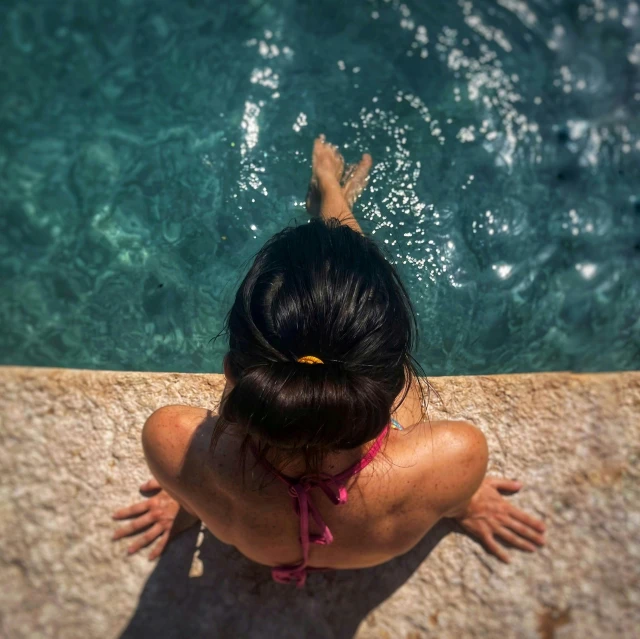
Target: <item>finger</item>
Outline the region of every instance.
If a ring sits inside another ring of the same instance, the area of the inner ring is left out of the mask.
[[[503,490],[509,492],[518,492],[522,488],[523,484],[520,482],[513,480],[509,480],[505,478],[489,478],[489,484],[498,490]]]
[[[510,556],[502,546],[497,542],[495,540],[491,534],[487,534],[483,539],[483,542],[488,551],[493,554],[498,558],[505,563],[510,564]]]
[[[146,500],[135,504],[118,510],[113,513],[112,518],[117,520],[120,519],[124,519],[139,515],[145,512],[149,509],[149,500]]]
[[[136,538],[136,540],[129,546],[128,551],[129,554],[133,554],[142,548],[153,542],[156,538],[162,534],[163,528],[161,524],[157,523],[143,534]]]
[[[168,542],[169,538],[169,531],[164,531],[157,541],[148,558],[150,562],[154,560],[161,555]]]
[[[504,520],[504,525],[516,532],[522,537],[526,538],[541,546],[546,542],[544,536],[529,526],[522,523],[513,517],[509,517]]]
[[[540,533],[544,533],[546,529],[545,525],[542,521],[535,518],[515,507],[512,505],[508,512],[511,517],[516,519],[522,522]]]
[[[512,545],[514,547],[524,551],[533,552],[537,549],[535,545],[512,532],[507,527],[501,527],[497,532],[500,538]]]
[[[145,528],[154,523],[155,517],[151,513],[147,513],[133,520],[115,531],[111,540],[117,540],[123,537],[131,535]]]
[[[162,488],[158,482],[155,478],[151,478],[140,486],[140,491],[149,491],[158,490]]]

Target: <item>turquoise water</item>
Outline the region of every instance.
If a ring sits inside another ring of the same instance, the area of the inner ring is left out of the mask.
[[[371,185],[356,209],[364,230],[385,246],[408,284],[419,315],[422,337],[417,356],[428,374],[494,373],[572,369],[581,371],[636,369],[640,365],[640,10],[638,2],[445,1],[202,2],[4,0],[0,9],[0,279],[0,362],[9,364],[121,369],[221,372],[224,340],[213,342],[253,253],[282,226],[306,220],[303,206],[313,137],[323,131],[353,161],[365,150],[375,157]]]

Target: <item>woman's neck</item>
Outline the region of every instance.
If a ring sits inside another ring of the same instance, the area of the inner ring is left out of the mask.
[[[359,447],[327,453],[324,457],[320,471],[330,474],[337,474],[347,469],[364,457],[371,446],[375,443],[376,438]],[[420,395],[416,387],[416,381],[413,379],[409,391],[401,404],[391,416],[406,428],[420,421],[422,417]],[[272,449],[267,451],[266,460],[282,474],[292,477],[297,477],[302,475],[307,471],[304,456],[300,454],[292,458],[284,455],[280,451]],[[227,433],[242,439],[247,434],[246,429],[234,424],[230,424]],[[223,398],[233,387],[233,383],[228,378],[223,393]],[[396,402],[402,398],[402,393],[396,398]]]
[[[329,452],[324,455],[321,466],[318,472],[334,475],[338,474],[351,467],[363,458],[367,452],[376,442],[377,438],[359,447],[352,449]],[[293,457],[283,456],[279,450],[268,450],[265,458],[278,472],[289,477],[300,477],[308,472],[305,459],[303,455],[298,454]]]

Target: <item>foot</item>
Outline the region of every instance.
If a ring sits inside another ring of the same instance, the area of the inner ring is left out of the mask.
[[[339,184],[342,178],[344,170],[344,159],[338,150],[336,146],[326,142],[324,134],[315,139],[312,157],[312,181],[315,179],[319,185],[335,182]]]
[[[344,170],[344,160],[342,156],[334,145],[327,143],[324,135],[320,135],[314,142],[312,158],[312,174],[309,185],[306,200],[306,208],[310,215],[315,216],[320,215],[321,195],[321,189],[335,187],[339,189]]]
[[[128,554],[133,554],[157,540],[149,556],[150,561],[158,557],[163,551],[169,541],[198,522],[199,518],[189,513],[174,499],[165,491],[155,479],[152,479],[141,485],[140,490],[144,492],[157,491],[154,495],[141,502],[119,510],[112,515],[115,520],[130,519],[131,521],[115,531],[112,539],[116,540],[129,536],[138,535],[128,549]]]
[[[372,157],[368,154],[363,154],[361,161],[355,165],[351,165],[347,170],[344,175],[342,187],[342,191],[345,198],[351,208],[367,185],[372,164]]]

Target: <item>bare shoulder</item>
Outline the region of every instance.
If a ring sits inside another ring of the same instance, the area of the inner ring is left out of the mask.
[[[461,504],[470,499],[479,487],[486,473],[488,458],[488,449],[486,439],[481,430],[466,421],[435,421],[430,423],[422,423],[416,426],[417,451],[421,458],[419,464],[424,470],[425,484],[424,482],[425,495],[430,505],[438,512],[445,516],[453,511]]]
[[[469,458],[474,458],[480,453],[486,452],[486,438],[480,429],[471,423],[464,421],[436,421],[431,423],[435,440],[443,448],[442,452],[448,456],[450,461],[456,461],[460,462]],[[429,423],[424,426],[429,429]]]
[[[168,405],[158,409],[146,420],[142,433],[142,442],[145,455],[151,471],[160,482],[174,485],[183,478],[187,470],[192,471],[197,460],[202,458],[202,454],[208,447],[216,416],[206,409],[179,405]]]

